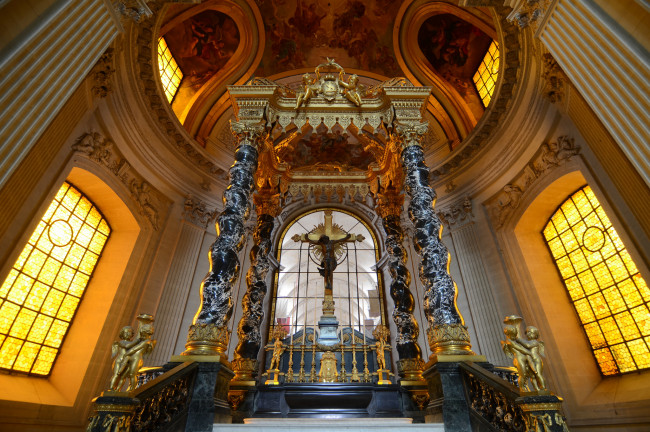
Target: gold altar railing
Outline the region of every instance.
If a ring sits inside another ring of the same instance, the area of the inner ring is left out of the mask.
[[[548,391],[525,392],[520,389],[512,382],[517,383],[517,373],[511,368],[498,368],[492,372],[472,362],[459,363],[466,392],[466,396],[473,422],[476,426],[474,430],[485,431],[510,431],[517,432],[521,431],[568,432],[568,427],[562,411],[562,399]]]
[[[186,420],[193,387],[197,374],[198,364],[194,362],[185,362],[159,375],[162,368],[154,368],[143,372],[142,377],[156,373],[156,378],[147,380],[144,384],[129,392],[107,391],[93,401],[93,411],[86,430],[93,432],[125,431],[136,432],[183,430]]]
[[[363,343],[361,338],[355,338],[355,342],[348,345],[339,344],[332,347],[323,346],[316,343],[290,343],[282,345],[282,355],[277,367],[268,369],[262,374],[265,384],[296,383],[331,382],[347,383],[354,382],[386,384],[392,384],[393,373],[383,368],[381,364],[377,362],[378,357],[389,359],[383,363],[390,365],[390,352],[387,348],[383,356],[378,356],[376,347],[368,343]],[[265,348],[270,357],[279,347],[269,344]],[[375,340],[366,340],[370,342]]]

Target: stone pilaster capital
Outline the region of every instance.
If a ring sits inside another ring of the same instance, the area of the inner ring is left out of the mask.
[[[144,19],[151,17],[154,14],[148,4],[152,0],[113,0],[112,2],[115,9],[121,16],[123,22],[130,20],[136,23],[140,23]]]
[[[543,94],[551,103],[562,105],[565,98],[566,89],[568,81],[566,76],[557,62],[550,53],[544,53],[542,57],[543,66],[542,73],[542,77],[544,81]]]
[[[183,217],[190,222],[205,229],[208,225],[210,223],[214,221],[217,215],[217,209],[208,210],[207,204],[188,193],[188,194],[184,202]]]
[[[259,121],[255,122],[249,121],[231,121],[231,129],[237,140],[239,145],[248,145],[259,149],[265,135],[265,130],[266,130],[264,121]]]
[[[399,218],[401,214],[404,201],[404,196],[396,191],[391,191],[377,194],[376,212],[383,219],[392,216]]]
[[[507,17],[507,21],[515,22],[522,29],[531,26],[535,31],[539,26],[539,24],[548,11],[551,4],[551,0],[516,0],[509,2],[512,9],[511,13]]]
[[[467,195],[462,202],[458,202],[438,212],[437,213],[442,222],[451,228],[458,228],[471,222],[474,216],[473,212],[471,199]]]

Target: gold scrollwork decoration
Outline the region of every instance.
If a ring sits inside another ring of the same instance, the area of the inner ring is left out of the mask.
[[[184,355],[213,355],[225,353],[228,345],[229,335],[229,330],[224,326],[220,326],[210,323],[198,323],[190,326],[188,333],[186,348]]]
[[[469,333],[466,326],[459,324],[442,324],[429,328],[427,332],[428,340],[432,352],[437,355],[441,354],[448,355],[472,355]]]

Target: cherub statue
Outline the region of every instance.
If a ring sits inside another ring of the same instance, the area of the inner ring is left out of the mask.
[[[129,325],[122,328],[119,334],[121,340],[113,343],[112,348],[112,357],[114,357],[113,366],[113,370],[110,381],[109,388],[118,392],[124,382],[123,373],[128,364],[128,359],[126,355],[129,349],[133,347],[138,341],[132,341],[133,337],[133,330]]]
[[[316,79],[311,77],[310,73],[305,73],[302,78],[303,84],[303,91],[298,95],[296,105],[296,109],[300,108],[303,102],[308,102],[311,97],[318,94],[319,90],[315,85]]]
[[[546,390],[546,383],[543,374],[543,363],[542,356],[544,356],[544,342],[539,339],[539,330],[533,326],[528,326],[526,329],[526,335],[528,340],[519,339],[519,342],[529,350],[530,354],[527,358],[528,364],[530,368],[534,373],[534,379],[532,379],[533,385],[537,390]]]
[[[501,342],[504,353],[513,360],[513,364],[517,370],[518,374],[518,382],[519,388],[523,391],[530,391],[529,380],[536,391],[541,391],[546,390],[546,385],[545,380],[542,374],[543,370],[543,362],[541,357],[544,355],[544,346],[543,342],[539,340],[539,331],[534,326],[529,326],[526,330],[528,340],[522,339],[519,335],[519,328],[522,318],[515,316],[509,316],[504,321],[505,325],[504,330],[507,340]]]
[[[113,352],[117,355],[111,380],[111,390],[118,391],[122,388],[128,378],[129,384],[126,391],[133,391],[137,385],[137,374],[143,363],[142,357],[152,351],[157,341],[151,339],[153,332],[153,325],[150,323],[140,324],[138,331],[138,339],[132,342],[130,340],[133,334],[133,330],[128,326],[122,329],[120,333],[121,341],[113,344]]]
[[[341,70],[338,81],[340,86],[343,88],[342,92],[343,96],[353,103],[357,106],[361,106],[361,97],[359,93],[360,89],[359,79],[356,74],[351,75],[347,83],[342,80],[343,71]]]

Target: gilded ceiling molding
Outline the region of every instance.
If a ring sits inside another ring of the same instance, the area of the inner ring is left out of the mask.
[[[527,191],[541,178],[565,164],[580,152],[580,147],[575,144],[574,138],[567,136],[559,136],[555,142],[543,143],[535,154],[522,170],[492,198],[486,204],[493,226],[497,229],[501,229],[510,215],[519,207]]]
[[[72,150],[106,169],[121,181],[128,189],[131,197],[139,209],[139,213],[147,219],[156,231],[160,229],[160,220],[165,208],[169,206],[170,202],[138,173],[134,169],[128,162],[110,139],[97,132],[82,134],[71,146]]]
[[[488,140],[503,124],[503,119],[513,106],[511,102],[520,87],[518,76],[522,65],[521,50],[525,45],[525,37],[514,24],[506,20],[507,8],[501,6],[493,8],[495,15],[500,53],[500,70],[495,92],[490,103],[482,117],[469,136],[460,144],[443,164],[432,169],[430,175],[430,181],[435,182],[463,168],[484,146]]]
[[[145,19],[138,25],[132,27],[132,37],[136,42],[136,51],[132,55],[131,61],[135,64],[137,71],[134,75],[138,78],[136,84],[141,90],[142,99],[150,106],[145,112],[150,112],[154,121],[159,124],[162,131],[170,137],[177,152],[192,164],[210,177],[222,181],[227,180],[228,174],[226,170],[213,162],[214,158],[209,157],[205,151],[190,137],[178,120],[164,96],[158,73],[158,69],[155,45],[157,41],[158,30],[164,15],[166,8],[156,3],[150,3],[150,7],[154,13],[152,17]],[[232,81],[241,74],[248,73],[255,56],[255,52],[240,56],[231,75],[217,74],[223,82],[223,93],[226,89],[225,84]],[[248,7],[247,3],[242,2],[227,2],[234,8]],[[231,155],[224,155],[223,167],[227,167],[231,161]],[[240,28],[240,32],[252,31],[252,29]]]

